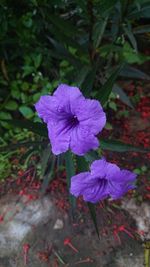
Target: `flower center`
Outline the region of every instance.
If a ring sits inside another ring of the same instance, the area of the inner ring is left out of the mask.
[[[107,183],[108,182],[107,179],[103,178],[101,179],[99,179],[99,181],[101,184],[101,185],[105,186]]]
[[[100,186],[100,187],[104,189],[108,184],[108,180],[104,177],[105,178],[99,178],[98,181],[97,181]]]
[[[77,116],[73,115],[75,116],[71,116],[68,120],[68,124],[71,126],[69,127],[76,127],[77,126],[79,122],[77,118]]]

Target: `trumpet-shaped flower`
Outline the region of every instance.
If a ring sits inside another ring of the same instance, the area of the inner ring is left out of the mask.
[[[90,170],[90,172],[84,172],[74,176],[71,179],[71,184],[70,193],[76,197],[81,196],[83,196],[84,201],[95,203],[108,197],[110,197],[113,199],[117,199],[122,197],[128,190],[136,188],[135,187],[134,183],[137,175],[132,172],[127,170],[120,170],[120,168],[115,164],[110,163],[108,162],[103,158],[104,159],[94,161],[91,165]]]
[[[83,155],[91,149],[95,149],[99,146],[99,142],[96,136],[103,128],[106,122],[106,117],[104,112],[100,104],[97,100],[86,99],[77,87],[69,86],[65,84],[61,84],[57,89],[52,96],[41,96],[40,100],[34,105],[39,116],[47,125],[49,138],[51,143],[52,148],[52,152],[56,155],[65,152],[69,149],[74,153],[78,155]]]

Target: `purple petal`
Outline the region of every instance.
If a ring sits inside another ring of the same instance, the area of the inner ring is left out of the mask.
[[[69,128],[68,131],[66,126],[65,128],[65,123],[64,121],[60,121],[58,122],[48,122],[47,126],[48,128],[48,133],[50,141],[51,141],[52,151],[55,155],[57,155],[61,153],[66,152],[69,148],[70,136],[70,132]]]
[[[88,187],[90,183],[91,177],[90,178],[90,173],[88,172],[84,172],[82,173],[81,173],[72,177],[71,180],[71,182],[70,193],[76,197],[79,197],[77,196],[83,195],[84,189]]]
[[[76,197],[81,196],[83,196],[83,198],[85,201],[95,203],[102,199],[106,198],[108,196],[107,187],[107,183],[106,181],[98,182],[97,178],[93,177],[89,172],[85,172],[74,176],[71,178],[71,184],[70,193]]]
[[[65,112],[69,113],[74,114],[73,109],[74,111],[74,106],[77,106],[77,101],[80,99],[84,99],[83,95],[77,87],[69,86],[65,84],[60,84],[57,89],[54,93],[53,95],[56,97],[60,104],[60,106],[64,107],[65,111]]]
[[[117,174],[120,173],[120,168],[115,164],[107,162],[106,167],[106,173],[107,179],[113,179],[114,176],[115,178]]]
[[[55,112],[57,104],[57,101],[52,96],[48,96],[49,95],[45,96],[41,96],[39,101],[35,104],[35,108],[37,112],[39,117],[43,119],[46,124],[50,118],[56,118],[56,114]]]
[[[77,104],[74,108],[74,111],[76,115],[77,116],[81,126],[83,126],[88,127],[90,132],[94,134],[97,134],[102,130],[106,123],[106,116],[99,102],[100,101],[95,100],[85,99],[80,99],[78,102],[78,106]]]
[[[118,182],[119,183],[126,182],[126,183],[135,181],[137,176],[136,174],[130,171],[126,170],[120,170],[120,171],[116,173],[116,175],[112,177],[112,179],[114,182]]]
[[[91,174],[96,176],[100,178],[102,178],[106,177],[106,168],[108,163],[106,162],[105,158],[104,158],[100,160],[96,160],[91,164],[90,171],[91,169]]]
[[[88,202],[97,203],[99,201],[104,199],[108,197],[107,182],[103,180],[102,181],[96,182],[95,185],[91,186],[88,188],[84,190],[83,195],[83,199]]]
[[[131,189],[133,189],[136,187],[132,184],[125,183],[119,184],[120,183],[111,182],[108,187],[109,195],[114,199],[118,199],[120,198],[125,194]]]
[[[80,127],[80,126],[81,125],[77,126],[72,130],[71,135],[70,147],[73,152],[78,155],[83,155],[87,152],[92,149],[94,149],[98,148],[99,144],[99,142],[97,138],[87,130],[87,128]]]
[[[135,187],[135,185],[133,183],[135,182],[136,178],[137,175],[132,172],[131,172],[127,170],[121,170],[117,172],[116,172],[114,176],[112,174],[112,177],[108,184],[109,184],[109,192],[112,198],[115,199],[122,197],[128,190],[136,188]]]
[[[120,168],[115,164],[110,163],[105,160],[105,158],[102,158],[104,159],[94,161],[91,165],[90,170],[91,168],[91,174],[99,176],[100,178],[111,179],[113,177],[115,177],[115,173],[116,175],[119,171],[120,173]]]

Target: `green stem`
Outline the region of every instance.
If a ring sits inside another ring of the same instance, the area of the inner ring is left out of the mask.
[[[75,175],[75,169],[72,153],[69,151],[68,150],[65,154],[65,158],[66,168],[67,181],[68,191],[69,191],[71,183],[71,177]],[[72,210],[73,211],[76,205],[76,201],[75,196],[74,198],[71,194],[69,197],[69,198]]]

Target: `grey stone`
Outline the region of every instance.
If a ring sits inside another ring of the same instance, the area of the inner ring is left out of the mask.
[[[150,206],[148,202],[142,202],[141,205],[139,205],[137,204],[135,199],[124,199],[124,201],[122,203],[122,208],[128,212],[133,218],[136,222],[137,227],[139,231],[139,235],[142,231],[144,233],[140,235],[140,236],[143,241],[146,240],[150,240]]]
[[[55,223],[53,228],[54,230],[63,229],[64,224],[62,220],[61,219],[57,219]]]
[[[3,257],[12,254],[13,252],[17,252],[20,247],[21,242],[23,242],[26,238],[29,235],[33,232],[33,228],[38,226],[39,224],[43,224],[47,222],[49,219],[53,217],[54,212],[53,205],[50,199],[47,197],[30,202],[26,202],[24,198],[19,199],[19,204],[20,202],[19,209],[18,207],[16,197],[11,197],[11,201],[8,206],[7,200],[0,207],[0,214],[7,212],[6,213],[6,217],[5,215],[4,220],[0,225],[0,257]],[[9,215],[9,211],[11,211],[12,216],[7,216]]]
[[[28,203],[27,198],[22,197],[20,198],[8,195],[0,200],[0,215],[5,214],[4,219],[0,224],[0,267],[43,267],[54,266],[56,256],[55,251],[62,258],[66,265],[61,265],[59,261],[59,266],[77,266],[78,261],[83,261],[90,257],[92,261],[82,264],[88,267],[134,267],[142,267],[144,262],[144,251],[141,243],[129,237],[125,233],[121,233],[120,237],[122,240],[121,245],[115,240],[113,234],[111,233],[107,236],[101,235],[99,241],[89,214],[88,213],[84,219],[84,224],[77,220],[77,224],[73,226],[68,213],[60,212],[53,204],[50,198],[46,196]],[[106,212],[101,210],[101,212],[97,214],[99,224],[99,228],[104,227],[105,223],[105,216]],[[76,253],[68,246],[64,246],[64,240],[68,237],[71,238],[72,245],[80,252]],[[29,250],[27,256],[27,264],[25,264],[23,248],[24,244],[29,244]],[[48,256],[48,262],[44,261],[41,257],[42,254]],[[149,215],[148,208],[143,208],[147,218]],[[127,206],[130,204],[124,202],[124,208],[128,211]],[[135,210],[135,206],[134,203],[130,203],[133,210]],[[115,218],[113,218],[114,222],[115,224]]]

